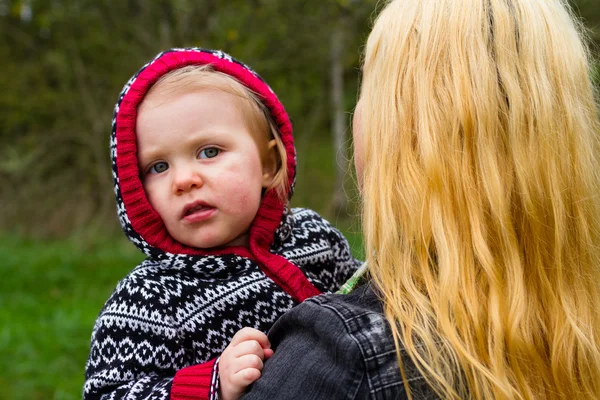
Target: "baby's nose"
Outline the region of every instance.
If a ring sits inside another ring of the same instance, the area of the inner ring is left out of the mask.
[[[203,180],[201,176],[196,171],[179,171],[176,175],[173,184],[173,188],[175,193],[179,193],[186,192],[193,189],[203,187]]]

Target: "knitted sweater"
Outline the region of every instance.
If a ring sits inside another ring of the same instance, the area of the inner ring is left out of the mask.
[[[273,192],[266,192],[249,232],[249,248],[237,247],[203,250],[185,246],[170,237],[161,219],[148,203],[137,169],[135,130],[137,107],[150,87],[167,72],[191,64],[211,64],[215,70],[229,74],[257,93],[268,108],[279,130],[287,152],[288,180],[292,189],[295,177],[295,156],[291,125],[283,107],[267,84],[251,69],[222,52],[196,49],[173,49],[160,54],[143,68],[125,85],[115,109],[111,140],[114,185],[120,222],[128,238],[147,255],[146,259],[119,283],[100,313],[93,330],[90,353],[86,367],[84,399],[210,399],[215,395],[218,364],[216,360],[238,330],[247,326],[266,332],[279,316],[303,300],[317,294],[337,290],[360,264],[351,255],[347,240],[317,213],[306,209],[289,209]]]

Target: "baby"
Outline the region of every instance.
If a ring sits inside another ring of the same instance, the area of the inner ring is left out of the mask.
[[[221,391],[222,399],[239,395],[244,388],[259,377],[263,360],[272,354],[265,333],[280,315],[308,297],[338,289],[361,264],[352,257],[346,239],[333,227],[312,210],[287,208],[295,179],[295,155],[291,125],[283,106],[265,82],[251,69],[222,52],[195,48],[169,50],[158,55],[126,84],[115,108],[111,141],[111,153],[119,219],[128,238],[148,257],[120,282],[104,306],[94,326],[83,398],[211,399]]]

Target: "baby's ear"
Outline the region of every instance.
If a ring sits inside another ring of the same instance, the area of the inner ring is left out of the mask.
[[[262,184],[263,188],[270,186],[274,179],[277,172],[277,144],[275,138],[267,143],[267,148],[265,154],[263,158],[263,175]]]

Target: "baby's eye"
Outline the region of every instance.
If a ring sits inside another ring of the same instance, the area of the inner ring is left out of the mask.
[[[208,147],[206,148],[201,150],[198,155],[198,158],[202,159],[209,158],[213,158],[217,156],[221,151],[221,150],[215,147]]]
[[[159,174],[165,171],[169,168],[169,166],[167,162],[157,162],[149,168],[148,173],[151,174]]]

